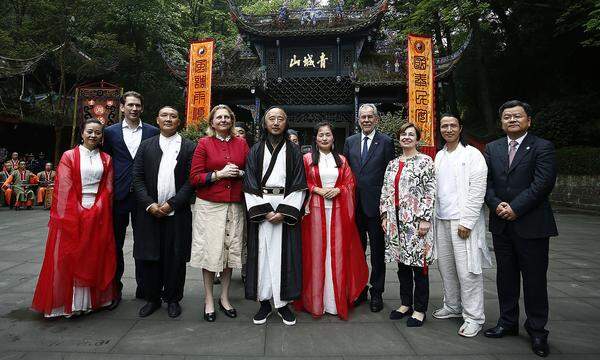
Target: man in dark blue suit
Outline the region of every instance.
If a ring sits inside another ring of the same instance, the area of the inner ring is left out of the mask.
[[[143,98],[138,92],[128,91],[120,98],[120,109],[125,118],[120,122],[112,125],[105,129],[104,134],[103,150],[110,154],[113,160],[114,180],[113,223],[117,254],[117,266],[115,274],[115,280],[119,292],[118,296],[109,308],[114,310],[120,302],[123,284],[121,280],[124,270],[123,246],[130,215],[133,229],[136,225],[136,203],[134,190],[132,185],[133,181],[133,167],[135,155],[140,144],[145,139],[158,135],[160,131],[155,127],[142,122],[140,118],[143,111]],[[137,285],[136,298],[144,298],[141,279],[141,268],[136,262],[136,279]]]
[[[363,104],[359,109],[358,122],[362,132],[348,137],[345,142],[343,154],[348,160],[351,168],[356,178],[356,200],[357,205],[356,212],[356,221],[360,234],[363,247],[366,251],[367,235],[369,240],[371,263],[370,289],[371,297],[370,308],[372,312],[378,312],[382,310],[383,306],[382,294],[384,290],[385,280],[385,260],[384,256],[385,250],[384,235],[382,229],[379,208],[384,173],[388,164],[394,157],[394,145],[391,138],[375,129],[379,119],[377,108],[372,104]],[[367,292],[366,287],[356,303],[366,300]]]
[[[520,279],[523,278],[524,303],[527,318],[524,325],[531,338],[533,353],[543,357],[549,354],[546,325],[548,316],[547,278],[549,237],[558,235],[557,228],[549,200],[549,196],[555,184],[556,176],[556,164],[554,147],[552,143],[529,133],[532,110],[528,104],[514,99],[500,106],[499,112],[502,128],[507,136],[487,144],[484,155],[488,166],[488,177],[485,201],[490,210],[489,228],[492,234],[497,264],[497,287],[500,310],[500,317],[496,326],[485,331],[485,337],[499,338],[508,335],[517,335],[519,328],[519,313]]]

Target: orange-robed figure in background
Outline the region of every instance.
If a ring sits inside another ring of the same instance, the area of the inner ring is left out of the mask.
[[[45,169],[37,174],[38,179],[39,181],[39,185],[37,193],[37,204],[42,205],[45,199],[46,192],[48,188],[54,186],[54,179],[56,175],[56,171],[53,170],[53,164],[49,162],[45,164]]]
[[[30,186],[37,184],[38,180],[37,176],[26,169],[25,162],[21,161],[17,170],[14,170],[2,186],[3,189],[7,189],[12,183],[12,189],[15,196],[15,209],[18,210],[22,207],[26,207],[29,209],[32,207],[34,199],[34,193]]]

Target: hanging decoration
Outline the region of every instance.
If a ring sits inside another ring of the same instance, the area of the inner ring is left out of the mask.
[[[187,84],[187,97],[186,114],[187,124],[197,124],[207,119],[210,111],[211,101],[211,90],[214,44],[214,39],[210,38],[202,40],[195,41],[190,44],[188,73]]]
[[[409,35],[408,40],[408,61],[407,65],[408,99],[409,112],[408,121],[418,126],[421,131],[421,146],[420,151],[431,156],[433,158],[436,152],[435,135],[435,98],[434,65],[432,41],[431,36]]]
[[[81,123],[86,120],[91,118],[95,118],[101,121],[104,125],[109,125],[120,121],[120,110],[119,101],[124,89],[119,86],[102,81],[101,82],[82,85],[76,88],[75,93],[73,121],[73,130],[71,140],[73,146],[76,138],[76,131]]]

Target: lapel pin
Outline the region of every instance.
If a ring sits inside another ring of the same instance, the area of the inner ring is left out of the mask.
[[[527,145],[526,150],[529,150],[530,148],[530,146],[528,146]]]

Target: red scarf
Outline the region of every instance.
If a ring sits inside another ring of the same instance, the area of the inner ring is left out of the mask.
[[[399,162],[399,167],[397,173],[395,177],[394,184],[394,186],[395,206],[398,207],[399,205],[399,195],[398,197],[399,191],[399,183],[401,176],[402,171],[405,164],[403,161]]]

